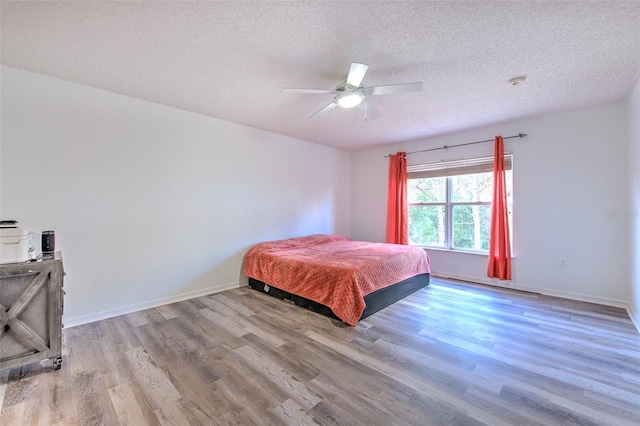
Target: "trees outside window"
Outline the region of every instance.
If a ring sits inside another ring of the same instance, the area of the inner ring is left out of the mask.
[[[422,246],[465,251],[487,252],[489,248],[489,239],[491,216],[491,205],[493,186],[493,172],[487,172],[456,174],[458,172],[484,170],[477,167],[471,169],[467,167],[431,172],[409,173],[408,186],[409,224],[409,244]],[[508,169],[506,176],[508,195],[509,216],[511,223],[512,187],[512,172]],[[422,177],[440,173],[446,176]]]

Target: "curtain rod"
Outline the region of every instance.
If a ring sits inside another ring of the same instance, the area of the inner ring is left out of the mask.
[[[408,152],[406,153],[407,155],[417,153],[432,151],[443,149],[447,149],[457,147],[470,145],[482,143],[492,142],[496,139],[489,139],[487,140],[477,141],[473,142],[458,144],[450,146],[446,145],[439,147],[428,149],[418,151]],[[528,136],[526,133],[520,133],[516,135],[505,137],[502,139],[521,138]],[[385,155],[385,159],[389,157],[394,154]]]

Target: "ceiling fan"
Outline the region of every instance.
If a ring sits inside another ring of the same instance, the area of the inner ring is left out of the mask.
[[[324,94],[334,94],[334,100],[330,103],[309,117],[309,119],[313,119],[325,114],[330,111],[334,111],[336,107],[349,108],[357,107],[365,113],[365,120],[378,118],[382,115],[376,108],[366,102],[365,97],[369,96],[415,92],[421,91],[423,86],[422,82],[407,83],[366,87],[361,86],[362,81],[368,69],[368,66],[360,63],[352,63],[348,74],[338,86],[333,90],[294,88],[284,88],[282,92],[289,93]]]

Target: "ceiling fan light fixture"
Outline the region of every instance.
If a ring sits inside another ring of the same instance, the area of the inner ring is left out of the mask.
[[[357,92],[347,92],[340,94],[336,97],[336,101],[340,107],[345,108],[351,108],[355,107],[361,103],[364,99],[364,94]]]

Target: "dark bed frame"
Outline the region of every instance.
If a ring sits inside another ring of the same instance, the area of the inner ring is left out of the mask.
[[[428,285],[430,277],[428,273],[417,275],[364,296],[366,306],[359,320],[361,320],[380,310]],[[256,290],[274,297],[285,300],[289,300],[297,305],[315,312],[341,321],[333,312],[330,308],[319,303],[279,289],[271,285],[249,277],[249,286]]]

